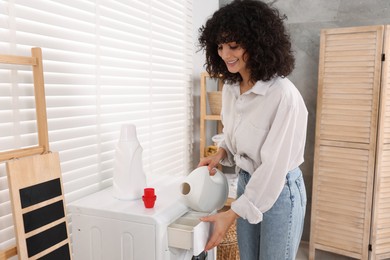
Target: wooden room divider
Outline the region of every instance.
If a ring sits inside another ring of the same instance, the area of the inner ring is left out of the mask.
[[[315,250],[327,251],[359,259],[390,259],[390,65],[388,56],[390,48],[390,25],[376,25],[357,27],[322,29],[321,34],[316,125],[311,225],[310,247],[309,260],[315,259]]]

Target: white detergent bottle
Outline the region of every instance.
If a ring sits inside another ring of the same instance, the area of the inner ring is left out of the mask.
[[[227,179],[225,175],[220,170],[216,169],[215,175],[211,176],[207,166],[201,166],[192,171],[185,179],[185,180],[181,185],[181,191],[185,202],[187,206],[196,211],[203,212],[211,212],[217,209],[221,209],[224,205],[228,197],[229,187]]]
[[[143,194],[144,189],[146,186],[146,176],[143,169],[142,160],[142,154],[143,150],[138,140],[135,125],[131,124],[124,124],[121,128],[120,138],[115,149],[115,155],[113,179],[113,193],[114,197],[124,200],[132,200],[141,199]]]

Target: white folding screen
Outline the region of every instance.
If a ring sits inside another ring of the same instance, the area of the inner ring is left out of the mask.
[[[50,149],[60,154],[66,201],[70,202],[112,184],[114,146],[118,139],[121,123],[134,123],[137,127],[138,137],[144,150],[143,155],[144,169],[147,174],[186,174],[191,170],[192,134],[192,100],[191,93],[193,43],[192,38],[192,0],[131,0],[127,1],[91,0],[55,0],[10,0],[0,2],[0,54],[29,56],[31,47],[42,47],[49,133]],[[31,68],[1,66],[0,71],[0,151],[9,150],[37,144],[36,126]],[[0,250],[14,245],[14,235],[5,168],[0,164]]]

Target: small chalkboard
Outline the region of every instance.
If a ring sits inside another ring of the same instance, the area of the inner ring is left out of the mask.
[[[33,47],[31,51],[31,56],[0,55],[0,63],[15,65],[24,65],[31,66],[33,76],[36,117],[38,140],[39,144],[8,151],[0,151],[0,162],[7,161],[7,169],[8,181],[16,233],[17,249],[13,246],[0,252],[0,259],[13,257],[17,252],[20,259],[63,260],[68,260],[72,258],[69,243],[69,238],[66,221],[66,215],[58,153],[50,153],[49,145],[43,70],[42,55],[41,47]]]
[[[55,260],[62,259],[67,260],[71,259],[70,246],[67,224],[65,207],[61,177],[60,164],[58,153],[49,153],[41,155],[36,155],[7,161],[7,171],[15,225],[18,251],[20,259],[51,259]]]

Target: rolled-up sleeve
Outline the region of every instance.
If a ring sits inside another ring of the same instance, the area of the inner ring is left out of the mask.
[[[228,148],[225,142],[226,141],[221,141],[221,143],[219,145],[220,148],[222,148],[226,151],[227,155],[225,158],[220,161],[221,164],[225,166],[230,167],[234,166],[234,157],[233,155]]]

